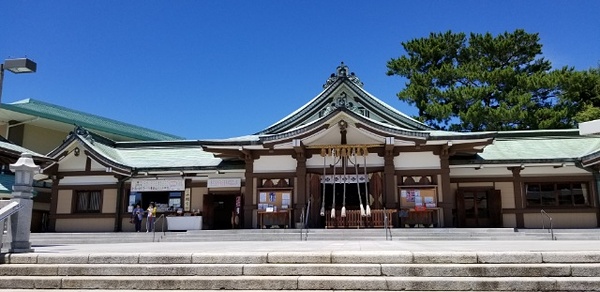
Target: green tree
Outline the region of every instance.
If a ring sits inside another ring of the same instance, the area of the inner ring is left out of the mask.
[[[540,57],[542,50],[538,34],[531,34],[519,29],[511,33],[507,32],[494,37],[490,33],[482,34],[471,33],[468,39],[465,33],[432,33],[426,38],[420,38],[401,43],[407,54],[387,63],[388,75],[397,75],[407,78],[406,88],[397,94],[400,99],[418,108],[420,114],[416,118],[436,129],[459,131],[472,131],[559,128],[571,128],[575,126],[572,109],[565,103],[561,103],[561,81],[566,85],[571,79],[567,77],[573,70],[565,68],[551,72],[551,63]]]
[[[590,69],[586,71],[577,72],[572,70],[567,74],[562,74],[560,85],[562,92],[560,106],[568,109],[576,122],[583,122],[598,119],[600,119],[600,67]]]

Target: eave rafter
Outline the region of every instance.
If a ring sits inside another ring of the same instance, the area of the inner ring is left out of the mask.
[[[377,127],[375,128],[367,124],[363,123],[356,123],[355,126],[358,129],[365,130],[383,137],[393,137],[401,140],[413,142],[417,146],[426,144],[428,138],[428,134],[419,132],[404,131],[387,129],[383,129],[383,127]]]
[[[326,130],[330,127],[330,124],[324,124],[313,128],[309,130],[302,131],[300,130],[282,134],[273,137],[261,138],[263,142],[263,147],[269,149],[274,149],[275,145],[287,143],[291,143],[292,141],[297,139],[300,140]]]
[[[454,155],[460,152],[474,153],[478,153],[482,152],[485,146],[489,145],[493,142],[493,138],[489,138],[483,141],[473,142],[468,142],[463,144],[453,145],[449,145],[445,144],[444,146],[448,145],[447,146],[447,150],[449,154],[450,155]],[[476,148],[481,147],[478,149]]]
[[[132,174],[133,170],[131,167],[124,165],[116,163],[115,162],[110,160],[96,152],[89,149],[85,149],[83,152],[86,156],[92,159],[93,159],[98,163],[105,167],[113,169],[112,170],[112,172],[114,172],[125,175],[129,175]]]
[[[600,168],[600,151],[597,151],[597,152],[584,156],[581,158],[581,162],[583,167],[593,167]]]

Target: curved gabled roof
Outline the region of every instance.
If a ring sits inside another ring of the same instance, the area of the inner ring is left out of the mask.
[[[282,133],[301,126],[317,119],[322,119],[329,112],[341,107],[358,112],[362,110],[365,114],[368,110],[368,114],[364,116],[376,122],[382,122],[407,130],[430,130],[431,128],[424,124],[393,108],[364,90],[360,81],[353,73],[348,74],[348,67],[342,63],[337,69],[337,73],[332,74],[324,86],[324,90],[304,105],[284,118],[256,134],[257,135],[268,135]],[[339,96],[335,96],[336,92]]]
[[[222,163],[222,159],[214,157],[212,153],[204,151],[197,141],[173,141],[129,142],[116,142],[89,131],[81,127],[77,127],[63,143],[63,144],[47,155],[58,159],[73,143],[77,143],[91,156],[98,161],[106,165],[127,173],[152,170],[192,170],[213,169]]]
[[[0,109],[20,114],[21,118],[13,117],[13,119],[34,118],[42,119],[66,129],[71,128],[75,125],[79,125],[94,131],[101,132],[118,137],[135,140],[149,140],[153,141],[166,140],[181,140],[184,138],[173,135],[130,124],[99,116],[36,100],[32,99],[27,99],[19,101],[5,104],[1,104]]]

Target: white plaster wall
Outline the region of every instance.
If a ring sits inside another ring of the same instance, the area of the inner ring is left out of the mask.
[[[85,170],[85,168],[87,156],[83,155],[83,150],[79,156],[69,155],[68,158],[64,159],[59,162],[59,171],[63,172],[66,171],[81,171]]]
[[[290,156],[261,156],[259,159],[254,161],[254,173],[275,172],[280,171],[287,172],[291,172],[296,170],[296,160]]]
[[[40,127],[34,126],[30,124],[25,124],[23,138],[22,146],[26,148],[34,151],[41,154],[46,154],[53,150],[57,146],[62,144],[63,141],[68,134],[68,132],[65,132],[53,130],[46,127]],[[3,136],[6,132],[2,132]]]
[[[548,212],[549,216],[553,219],[553,228],[557,229],[560,228],[593,228],[597,227],[597,221],[595,213],[556,213]],[[524,215],[524,224],[525,228],[542,228],[542,219],[540,213],[529,213]],[[546,220],[546,229],[548,226],[548,220]]]
[[[97,162],[98,161],[91,160],[91,165],[90,167],[91,171],[106,171],[106,166],[104,166]]]
[[[208,193],[208,189],[205,187],[197,187],[195,188],[191,188],[191,201],[190,203],[191,209],[198,209],[203,210],[203,196]]]
[[[98,185],[115,184],[119,181],[112,175],[107,175],[105,176],[85,176],[81,177],[77,176],[66,177],[60,180],[60,186],[67,185]]]
[[[508,177],[512,177],[512,171],[508,170],[507,167],[485,167],[477,170],[473,167],[462,167],[456,168],[450,167],[450,177],[471,177],[475,176],[479,177],[483,176]]]
[[[514,214],[503,214],[503,227],[506,227],[513,228],[517,227],[516,220],[516,215]]]
[[[102,213],[115,213],[116,211],[117,197],[117,190],[115,189],[104,189],[102,195],[103,202],[102,205]]]
[[[441,167],[440,158],[432,152],[428,151],[429,152],[404,152],[400,154],[394,158],[394,164],[397,169],[438,169]]]
[[[508,208],[510,209],[515,208],[516,204],[515,203],[515,199],[514,192],[513,183],[509,182],[499,182],[495,183],[495,190],[500,190],[501,194],[502,208]]]
[[[73,194],[72,190],[59,190],[58,192],[57,207],[57,214],[67,214],[71,213],[72,203],[72,198]]]

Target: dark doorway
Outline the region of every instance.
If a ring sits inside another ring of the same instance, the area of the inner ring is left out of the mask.
[[[366,205],[365,188],[365,183],[359,183],[361,184],[352,183],[354,184],[335,184],[335,205],[336,209],[341,209],[343,205],[344,199],[344,185],[345,185],[345,195],[346,209],[354,209],[358,210],[360,206],[361,200],[364,207]],[[334,184],[325,184],[325,209],[331,209],[333,202]],[[359,187],[360,189],[360,199],[359,196]]]
[[[457,207],[458,227],[474,228],[483,227],[502,227],[502,215],[500,191],[496,190],[474,189],[458,189],[456,199]]]
[[[344,185],[345,185],[345,202],[346,210],[360,210],[360,204],[362,201],[363,207],[366,207],[365,183],[349,183],[351,184],[335,184],[335,209],[339,211],[342,209],[344,198]],[[325,184],[325,210],[330,211],[334,200],[334,184]],[[319,202],[314,202],[311,208],[315,208],[319,211],[323,203],[322,194]],[[325,227],[326,218],[322,216],[319,216],[318,225],[317,227]],[[359,187],[360,189],[360,199],[359,196]]]
[[[203,212],[207,225],[207,229],[232,229],[232,214],[235,210],[236,206],[236,198],[240,194],[209,194],[205,196],[204,205],[205,211]]]

